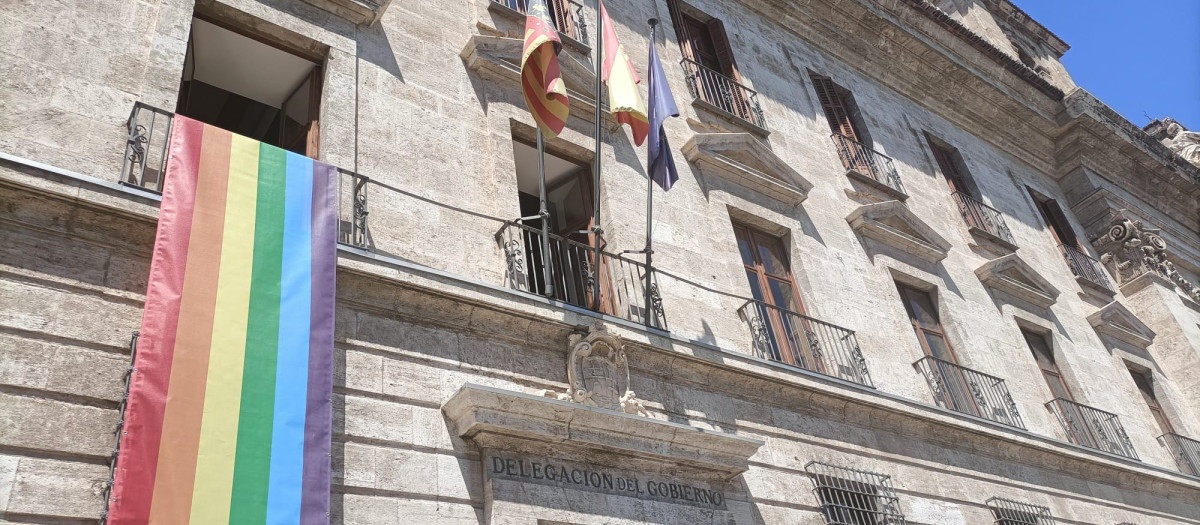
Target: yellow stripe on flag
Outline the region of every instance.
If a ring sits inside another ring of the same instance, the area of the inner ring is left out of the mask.
[[[226,523],[229,517],[237,439],[253,260],[256,213],[259,142],[234,134],[232,140],[224,228],[209,364],[190,519],[191,524]]]

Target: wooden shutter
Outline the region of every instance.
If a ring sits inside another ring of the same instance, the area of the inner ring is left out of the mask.
[[[683,56],[688,59],[695,61],[695,57],[691,47],[691,38],[682,14],[676,0],[668,0],[667,3],[669,12]]]
[[[818,99],[826,115],[831,130],[857,142],[859,140],[845,105],[836,91],[836,86],[829,78],[815,75],[810,76],[816,91]]]
[[[930,144],[936,160],[949,186],[954,191],[970,194],[965,181],[958,169],[955,161],[953,152],[945,148],[931,142]]]
[[[738,83],[742,82],[727,35],[721,20],[714,18],[707,21],[708,31],[714,46],[716,55],[721,68],[721,72]]]
[[[1072,246],[1084,253],[1086,253],[1079,238],[1076,236],[1063,210],[1054,199],[1050,199],[1041,203],[1050,223],[1052,229],[1061,244]]]

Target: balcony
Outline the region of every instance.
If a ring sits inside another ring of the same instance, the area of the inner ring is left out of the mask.
[[[588,37],[586,19],[583,12],[583,5],[575,0],[547,0],[547,6],[550,11],[551,20],[560,36],[565,36],[587,47]],[[523,15],[526,14],[527,0],[491,0],[492,4],[506,7]]]
[[[750,327],[753,337],[753,348],[759,357],[803,369],[873,387],[867,366],[853,331],[755,300],[748,300],[738,311],[740,316]]]
[[[685,74],[686,83],[692,98],[748,123],[764,134],[767,132],[765,118],[757,97],[758,93],[719,72],[690,59],[685,58],[680,61]]]
[[[543,234],[540,229],[515,222],[508,222],[494,235],[505,257],[505,279],[507,286],[513,289],[549,298],[666,331],[666,321],[654,271],[642,263],[600,250],[600,265],[595,265],[596,251],[593,245],[552,234]],[[595,287],[598,280],[600,287],[597,301]]]
[[[1117,415],[1061,398],[1056,398],[1045,405],[1055,414],[1071,442],[1078,445],[1134,459],[1139,459]]]
[[[1109,295],[1115,295],[1116,291],[1113,287],[1101,263],[1075,247],[1064,244],[1059,245],[1067,263],[1076,279],[1085,284],[1104,291]]]
[[[1021,429],[1025,428],[1017,407],[1011,396],[1003,379],[976,371],[932,356],[928,356],[915,362],[913,366],[924,375],[938,406]]]
[[[850,172],[858,175],[869,183],[898,198],[903,199],[907,198],[902,182],[891,158],[850,138],[835,132],[832,137],[844,167]]]
[[[1011,250],[1015,250],[1017,246],[1011,232],[1005,222],[1001,212],[981,202],[968,194],[959,191],[952,194],[962,216],[972,232],[994,241]]]
[[[1157,439],[1165,445],[1176,462],[1179,469],[1182,473],[1200,478],[1200,441],[1177,434],[1167,433]]]

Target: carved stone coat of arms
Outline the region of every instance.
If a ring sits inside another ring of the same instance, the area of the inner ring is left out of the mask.
[[[591,406],[635,414],[649,415],[633,391],[629,389],[629,369],[624,346],[619,337],[601,327],[589,330],[588,334],[574,333],[568,337],[569,354],[568,359],[568,392],[564,394],[546,391],[544,395]]]

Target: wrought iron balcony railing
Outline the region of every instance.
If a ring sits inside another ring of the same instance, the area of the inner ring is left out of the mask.
[[[981,202],[968,194],[959,191],[952,194],[966,223],[970,227],[980,230],[1009,244],[1015,245],[1015,241],[1010,230],[1006,224],[1001,212]]]
[[[752,124],[760,128],[766,129],[765,118],[756,92],[721,73],[684,57],[680,62],[685,73],[686,83],[692,97],[697,98]]]
[[[666,321],[656,279],[653,270],[647,271],[646,264],[602,251],[600,253],[600,264],[595,264],[596,250],[590,244],[551,234],[546,236],[545,243],[540,229],[509,221],[496,234],[496,239],[503,251],[506,261],[505,280],[511,288],[537,295],[549,297],[573,305],[660,329],[666,330]],[[599,282],[599,304],[594,299],[594,287]]]
[[[1057,522],[1052,515],[1049,508],[1028,503],[997,497],[992,497],[985,502],[995,518],[995,525],[1055,525]]]
[[[832,137],[838,150],[842,163],[846,169],[853,170],[874,180],[902,194],[906,193],[899,175],[891,158],[850,138],[835,132]]]
[[[588,41],[588,35],[586,21],[583,11],[583,4],[574,0],[547,0],[547,6],[550,11],[550,15],[556,30],[561,34],[586,45]],[[519,12],[525,15],[527,7],[527,0],[490,0],[494,3],[502,5]]]
[[[750,299],[739,310],[739,316],[748,323],[753,335],[754,348],[759,357],[873,387],[867,366],[853,331],[759,301]]]
[[[1060,243],[1060,248],[1068,265],[1075,276],[1112,293],[1115,291],[1102,264],[1097,260],[1084,253],[1075,247]]]
[[[931,356],[927,356],[914,363],[914,367],[918,369],[925,377],[937,404],[942,407],[1018,428],[1025,429],[1023,421],[1003,379],[980,372]]]
[[[1200,441],[1177,434],[1169,433],[1159,436],[1158,440],[1167,447],[1181,472],[1193,476],[1200,477]]]
[[[120,179],[120,183],[161,193],[174,114],[145,104],[141,102],[136,102],[127,121],[128,135]]]
[[[1139,459],[1117,415],[1062,398],[1057,398],[1045,404],[1055,414],[1071,442],[1078,445],[1134,459]]]

